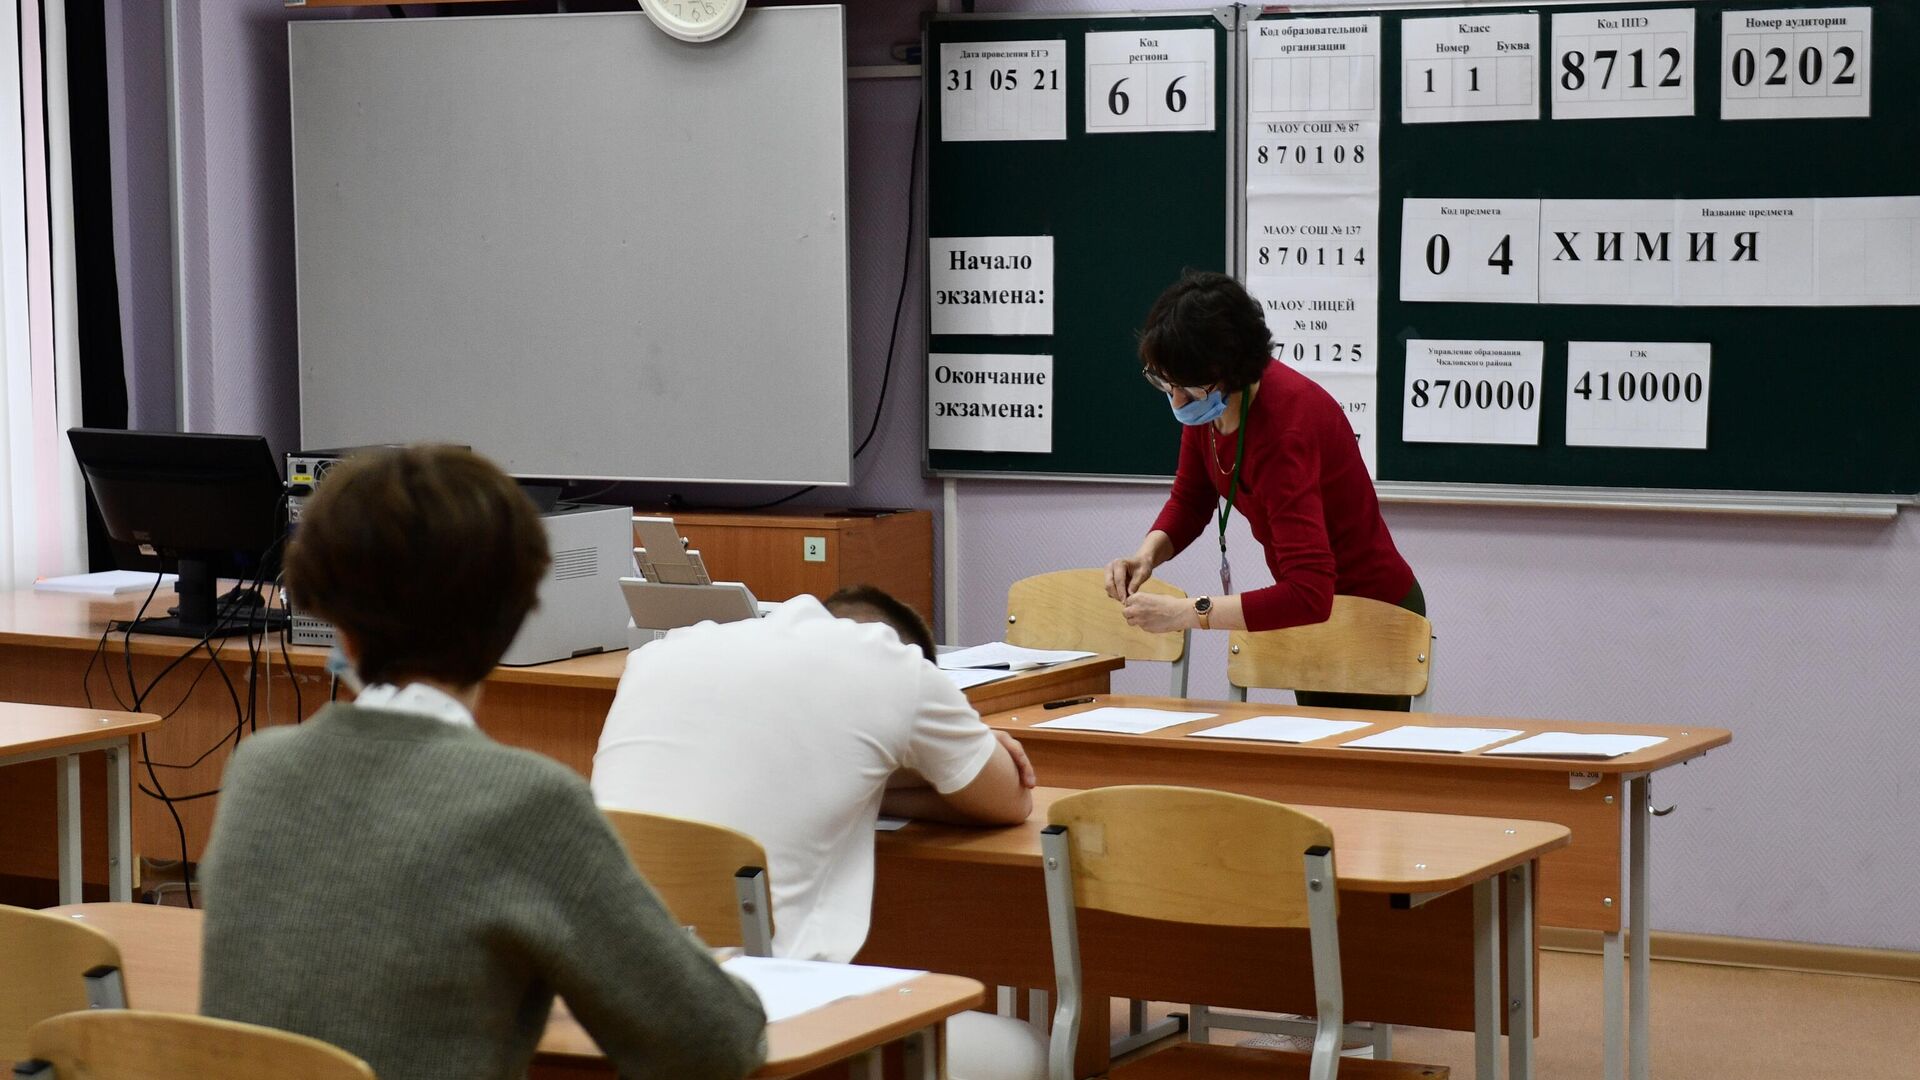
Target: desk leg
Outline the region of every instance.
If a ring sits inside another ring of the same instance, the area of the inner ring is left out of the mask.
[[[108,770],[107,795],[108,866],[110,899],[115,902],[130,902],[132,898],[133,863],[130,826],[131,790],[130,762],[132,750],[130,739],[127,745],[112,747],[105,751]]]
[[[1648,876],[1649,828],[1651,813],[1651,775],[1628,779],[1629,847],[1629,981],[1630,997],[1628,1029],[1630,1080],[1649,1080],[1649,1014],[1650,1008],[1649,985],[1650,958]]]
[[[849,1061],[849,1080],[884,1080],[884,1067],[883,1056],[879,1048],[875,1048],[862,1053]]]
[[[1474,1000],[1476,1061],[1475,1080],[1499,1080],[1498,1055],[1500,1036],[1500,957],[1501,935],[1499,893],[1499,877],[1482,879],[1473,886],[1474,954]]]
[[[73,904],[82,902],[82,826],[80,760],[78,754],[65,754],[56,759],[57,848],[60,903]]]
[[[904,1042],[904,1065],[903,1074],[906,1080],[944,1080],[946,1073],[939,1051],[939,1042],[934,1028],[926,1028],[911,1034]]]
[[[1625,1074],[1622,1051],[1624,1039],[1624,998],[1623,971],[1625,961],[1623,935],[1617,931],[1602,934],[1602,946],[1604,1016],[1603,1031],[1603,1080],[1624,1080]]]
[[[1535,951],[1533,937],[1534,910],[1532,881],[1534,864],[1530,862],[1508,873],[1506,945],[1507,953],[1508,1031],[1508,1080],[1532,1080],[1533,1064]]]

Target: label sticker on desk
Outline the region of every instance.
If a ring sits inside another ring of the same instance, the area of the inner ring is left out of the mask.
[[[928,425],[930,450],[1047,453],[1052,449],[1053,402],[1052,387],[1053,361],[1052,355],[958,354],[932,354],[928,358]]]
[[[1539,440],[1540,393],[1544,349],[1542,341],[1420,340],[1407,341],[1402,441],[1421,442],[1537,445]]]
[[[1408,301],[1454,301],[1533,304],[1539,299],[1540,200],[1531,199],[1406,199],[1402,205],[1401,298]]]
[[[1066,139],[1066,44],[1064,39],[942,43],[939,69],[941,141],[1049,141]]]
[[[1568,344],[1566,445],[1591,446],[1706,450],[1711,348],[1708,343],[1634,342],[1574,342]]]
[[[1408,19],[1402,22],[1402,122],[1406,124],[1538,119],[1540,115],[1540,19],[1536,13],[1492,14],[1466,12],[1441,18]]]
[[[1086,34],[1086,126],[1088,134],[1144,133],[1184,131],[1211,131],[1215,129],[1214,85],[1215,31],[1206,28],[1092,33]]]
[[[929,239],[930,332],[935,335],[1050,335],[1053,331],[1053,303],[1054,253],[1052,236],[1015,236],[1007,237],[934,237]]]
[[[1554,119],[1672,116],[1695,115],[1695,12],[1689,8],[1563,13],[1552,15],[1552,61],[1549,67]]]
[[[1855,7],[1731,10],[1722,12],[1720,86],[1721,118],[1728,120],[1862,117],[1871,116],[1871,7]]]

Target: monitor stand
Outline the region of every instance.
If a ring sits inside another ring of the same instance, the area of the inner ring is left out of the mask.
[[[217,596],[217,581],[210,563],[204,560],[180,558],[177,565],[178,579],[175,588],[180,602],[169,610],[169,616],[114,622],[114,629],[130,629],[136,633],[197,639],[223,638],[285,629],[290,621],[285,609],[268,611],[265,600],[258,590],[240,585],[224,596]]]

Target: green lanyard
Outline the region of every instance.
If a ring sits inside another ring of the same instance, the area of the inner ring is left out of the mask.
[[[1234,502],[1237,495],[1239,477],[1244,456],[1246,426],[1250,403],[1250,395],[1243,389],[1233,471],[1224,506],[1217,515],[1218,538],[1221,555],[1221,577],[1223,594],[1231,594],[1231,574],[1226,555],[1227,548],[1226,533]]]

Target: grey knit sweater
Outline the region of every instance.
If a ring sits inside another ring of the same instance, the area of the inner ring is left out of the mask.
[[[581,779],[550,758],[498,745],[477,730],[419,715],[332,705],[303,726],[263,732],[241,746],[226,771],[217,821],[202,869],[206,900],[201,1012],[325,1039],[364,1058],[383,1080],[518,1080],[528,1066],[557,991],[626,1079],[741,1078],[764,1059],[764,1017],[753,992],[721,971],[636,874]]]

